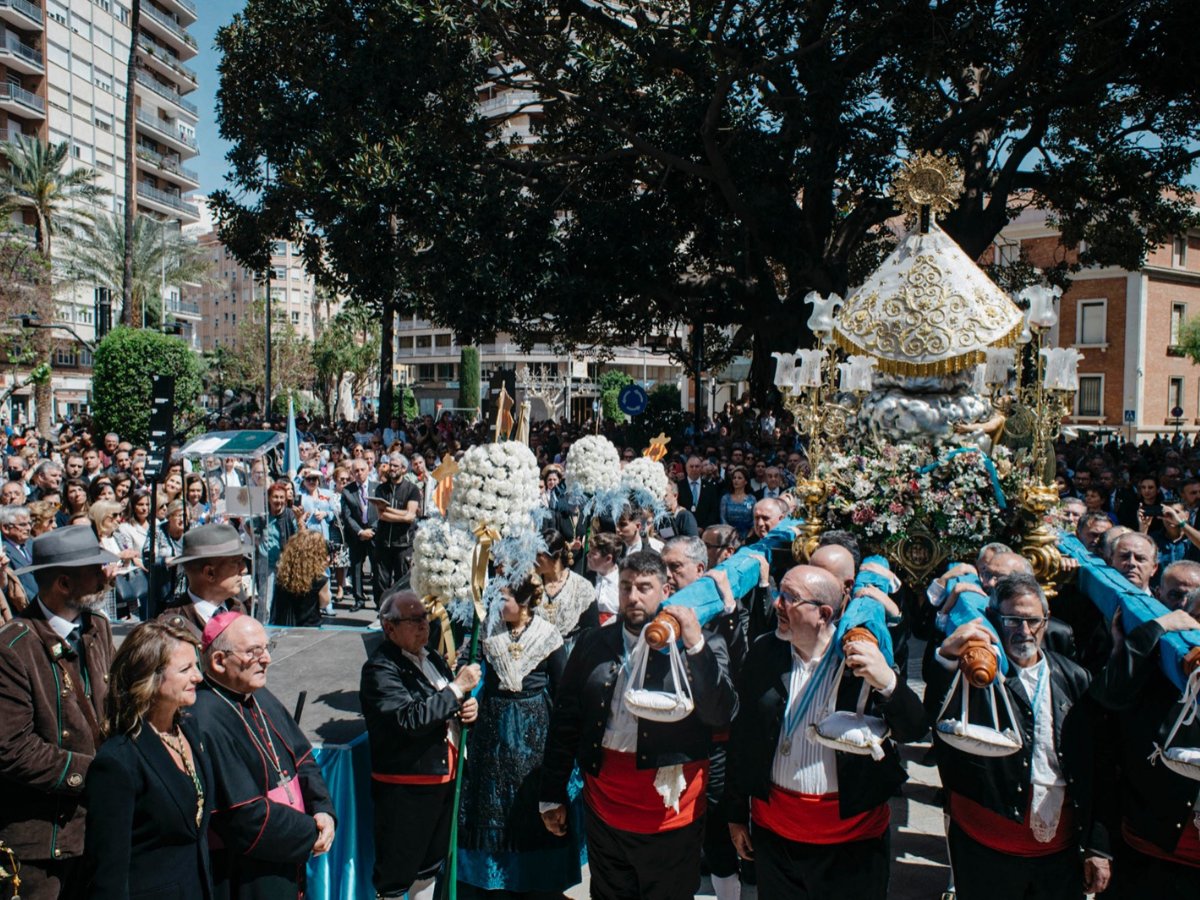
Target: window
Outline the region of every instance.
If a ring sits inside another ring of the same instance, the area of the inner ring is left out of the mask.
[[[1015,242],[1003,242],[996,245],[996,264],[1001,267],[1012,266],[1020,261],[1020,244]]]
[[[417,366],[418,374],[418,380],[423,381],[433,381],[435,378],[435,366],[432,364],[421,364]]]
[[[1103,417],[1103,387],[1104,375],[1079,375],[1079,389],[1076,395],[1076,406],[1075,415],[1079,417]]]
[[[1171,263],[1174,268],[1185,268],[1187,263],[1187,235],[1181,235],[1174,238],[1172,246],[1172,252]]]
[[[102,115],[98,114],[94,117],[94,121],[96,128],[102,131],[110,133],[113,131],[113,120],[111,115]]]
[[[1180,377],[1173,377],[1169,379],[1168,392],[1168,415],[1174,417],[1176,414],[1176,410],[1182,410],[1184,394],[1184,378]]]
[[[1186,304],[1182,303],[1173,303],[1171,309],[1169,345],[1173,347],[1178,346],[1180,342],[1180,335],[1186,314]]]
[[[1100,345],[1106,344],[1106,314],[1107,300],[1083,300],[1079,302],[1077,309],[1077,334],[1076,343],[1083,346]]]
[[[452,341],[452,335],[448,333],[443,334],[439,334],[435,336],[435,346],[439,348],[447,348],[451,347]]]
[[[284,241],[277,241],[272,244],[271,253],[276,256],[286,256],[288,251],[288,244]]]
[[[416,345],[417,349],[432,349],[432,336],[428,334],[416,335]]]
[[[300,324],[300,315],[298,311],[293,310],[290,314],[291,318],[291,322],[294,326]]]
[[[414,347],[414,341],[412,336],[400,336],[398,340],[398,345],[401,350],[407,350],[411,351]]]
[[[441,363],[437,365],[437,379],[440,381],[451,381],[455,379],[456,375],[455,370],[456,366],[452,363]]]

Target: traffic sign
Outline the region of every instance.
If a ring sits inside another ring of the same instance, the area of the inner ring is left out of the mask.
[[[630,416],[635,416],[644,412],[648,403],[648,395],[644,388],[640,385],[633,383],[622,388],[618,397],[618,406],[623,413]]]
[[[1134,424],[1136,421],[1136,410],[1126,409],[1124,412],[1124,422],[1128,424]]]

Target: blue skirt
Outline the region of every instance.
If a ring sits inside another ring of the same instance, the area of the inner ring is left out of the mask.
[[[586,860],[583,837],[582,779],[574,772],[569,792],[568,833],[564,838],[555,836],[545,829],[538,808],[543,756],[552,704],[545,690],[517,693],[496,692],[482,698],[478,724],[471,730],[463,782],[458,838],[458,880],[482,889],[518,892],[561,892],[582,881],[581,869]]]

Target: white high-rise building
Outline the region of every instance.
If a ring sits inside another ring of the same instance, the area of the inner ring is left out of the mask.
[[[131,9],[119,0],[0,0],[0,137],[8,139],[18,132],[70,148],[71,166],[92,168],[98,183],[112,193],[100,201],[101,213],[124,215],[125,175],[125,106],[131,33]],[[186,196],[200,186],[197,174],[186,163],[198,153],[196,134],[198,108],[187,96],[198,87],[197,75],[187,64],[199,50],[188,30],[198,17],[194,0],[143,0],[136,42],[137,70],[133,83],[136,124],[137,210],[180,227],[199,221],[200,211]],[[90,353],[86,344],[95,340],[97,298],[94,286],[82,284],[60,294],[54,368],[56,414],[63,414],[85,405],[90,387]],[[195,324],[199,319],[199,308],[180,299],[180,286],[166,285],[165,312],[183,324],[185,337],[196,346]],[[28,400],[28,389],[14,397],[16,407],[23,412]]]

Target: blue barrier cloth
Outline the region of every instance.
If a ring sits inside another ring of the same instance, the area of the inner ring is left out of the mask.
[[[883,606],[877,601],[869,597],[854,597],[857,589],[868,586],[873,587],[890,596],[893,591],[893,582],[889,576],[877,572],[859,570],[851,590],[851,598],[839,620],[834,643],[835,651],[840,654],[845,634],[851,629],[861,626],[866,628],[876,637],[879,647],[889,666],[894,665],[894,654],[890,634],[887,628],[886,613]],[[891,571],[887,560],[881,556],[870,556],[863,560],[863,565],[871,563]]]
[[[747,595],[758,585],[760,577],[760,563],[750,554],[757,553],[770,561],[772,551],[785,549],[789,551],[795,536],[793,529],[801,523],[795,519],[784,519],[770,533],[756,543],[742,547],[729,558],[714,568],[724,571],[728,577],[733,596],[739,599]],[[712,579],[702,577],[668,598],[664,606],[676,605],[689,607],[694,610],[701,625],[705,625],[724,612],[724,604],[718,588]]]
[[[949,634],[962,625],[976,620],[994,636],[993,644],[998,654],[998,671],[1003,675],[1008,676],[1008,665],[1002,642],[995,628],[986,616],[989,600],[986,596],[972,592],[962,592],[947,614],[945,633]],[[962,582],[980,584],[978,577],[973,575],[964,575],[948,580],[946,587],[946,601],[956,585]]]
[[[1116,609],[1121,607],[1123,628],[1127,634],[1138,626],[1168,613],[1168,609],[1155,598],[1136,589],[1120,573],[1108,566],[1098,557],[1088,552],[1082,543],[1074,536],[1065,536],[1059,539],[1059,549],[1079,562],[1078,577],[1078,588],[1096,605],[1107,621],[1111,621]],[[1171,682],[1182,691],[1186,688],[1187,679],[1183,671],[1182,662],[1192,648],[1200,646],[1200,630],[1164,634],[1159,643],[1159,662],[1164,673]]]
[[[316,900],[374,900],[375,894],[371,879],[375,855],[373,835],[373,806],[370,793],[370,754],[365,731],[345,745],[314,746],[313,756],[328,787],[335,810],[337,829],[331,850],[323,856],[310,859],[307,868],[307,896]]]

